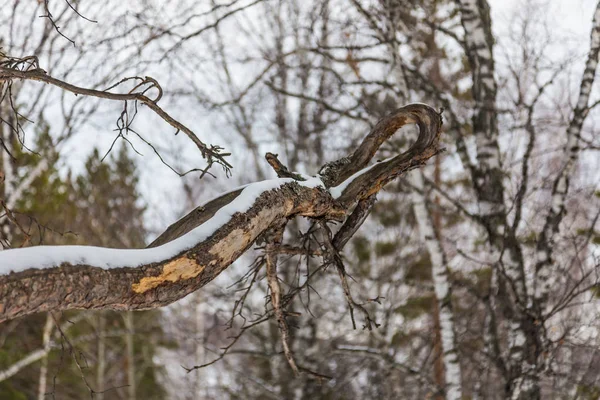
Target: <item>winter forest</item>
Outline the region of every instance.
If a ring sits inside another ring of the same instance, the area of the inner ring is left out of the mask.
[[[0,0],[0,400],[124,399],[446,399],[600,399],[600,134],[600,87],[596,78],[600,51],[600,2],[595,0]]]

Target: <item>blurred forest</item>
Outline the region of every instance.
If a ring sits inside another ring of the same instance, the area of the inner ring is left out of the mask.
[[[276,177],[263,155],[274,152],[290,170],[314,176],[322,165],[349,153],[380,119],[404,104],[421,101],[443,111],[443,153],[385,187],[370,210],[370,215],[342,253],[354,297],[374,318],[365,322],[357,311],[355,329],[336,268],[321,259],[324,240],[318,222],[296,218],[285,232],[278,273],[291,348],[302,373],[296,377],[283,353],[280,327],[272,315],[263,249],[269,244],[259,242],[214,282],[167,308],[145,311],[76,311],[32,315],[0,324],[0,399],[506,399],[600,399],[600,177],[599,92],[595,78],[600,48],[600,2],[574,1],[587,12],[590,29],[581,37],[554,29],[553,1],[518,1],[504,34],[497,35],[488,0],[217,0],[40,1],[0,0],[0,61],[31,56],[51,77],[100,91],[130,76],[152,76],[162,84],[161,106],[210,141],[231,151],[232,177],[216,166],[206,174],[198,172],[200,157],[170,127],[140,105],[74,95],[47,84],[16,79],[4,85],[0,70],[0,245],[4,249],[45,244],[83,244],[117,248],[145,248],[168,224],[216,194],[241,184]],[[381,147],[375,159],[385,159],[409,147],[415,130],[403,129]]]

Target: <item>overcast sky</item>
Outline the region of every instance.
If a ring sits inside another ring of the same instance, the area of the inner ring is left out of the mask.
[[[596,0],[535,0],[531,3],[539,4],[539,12],[550,16],[551,20],[556,24],[556,30],[576,36],[589,36],[593,14],[596,4]],[[527,1],[523,0],[489,0],[490,5],[492,12],[492,18],[494,30],[497,34],[503,34],[505,29],[515,10],[520,10]]]

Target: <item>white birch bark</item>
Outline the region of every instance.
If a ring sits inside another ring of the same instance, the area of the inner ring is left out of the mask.
[[[48,160],[45,158],[41,159],[34,169],[32,169],[27,177],[15,187],[14,172],[8,154],[2,154],[4,172],[7,171],[11,178],[10,182],[5,180],[5,192],[4,197],[6,206],[10,211],[14,208],[17,202],[26,190],[28,190],[35,179],[43,173],[48,167]],[[10,223],[6,215],[2,215],[2,210],[0,210],[0,228],[4,239],[0,242],[0,246],[4,246],[4,240],[10,245],[12,239],[10,229]]]
[[[488,4],[486,0],[457,0],[461,10],[461,20],[465,33],[466,52],[472,69],[474,106],[473,128],[477,147],[477,166],[473,177],[481,216],[488,233],[492,252],[499,257],[499,263],[510,282],[510,288],[517,300],[510,300],[509,330],[509,389],[506,395],[512,399],[539,398],[539,380],[537,376],[535,355],[533,349],[538,339],[532,329],[526,330],[532,322],[517,303],[529,304],[528,296],[525,280],[524,265],[520,245],[513,232],[507,232],[507,214],[504,198],[503,174],[501,168],[496,109],[497,84],[494,75],[493,38]]]
[[[29,189],[34,180],[47,170],[49,163],[47,158],[42,158],[38,164],[32,169],[25,179],[18,184],[11,193],[7,194],[5,198],[6,204],[9,209],[15,208],[16,203],[22,195],[25,190]]]
[[[136,384],[135,373],[134,350],[134,344],[133,340],[134,334],[133,311],[126,311],[123,316],[125,324],[126,332],[125,339],[126,343],[127,365],[127,386],[128,400],[136,400]]]
[[[485,1],[481,2],[477,0],[459,0],[461,11],[461,19],[465,34],[464,40],[468,50],[467,55],[471,63],[473,78],[473,88],[476,112],[483,121],[475,127],[474,133],[477,146],[477,157],[479,168],[488,171],[500,168],[500,157],[498,143],[497,123],[495,119],[496,112],[495,108],[497,85],[494,75],[494,59],[492,49],[493,40],[491,36],[491,31],[485,22],[489,17],[489,7]],[[495,204],[496,208],[504,204]]]
[[[48,353],[50,349],[47,350],[43,348],[41,348],[30,353],[25,357],[13,364],[8,368],[0,372],[0,382],[1,382],[15,375],[24,368],[33,363],[40,360]]]
[[[52,332],[53,324],[52,316],[48,312],[43,332],[43,350],[44,354],[42,357],[40,371],[40,376],[38,388],[38,400],[44,400],[47,386],[48,360],[48,354],[51,348],[51,344],[50,337]]]
[[[2,160],[2,164],[4,179],[4,192],[2,197],[6,199],[12,196],[15,179],[14,169],[9,155],[3,149]],[[10,245],[11,240],[10,227],[6,218],[4,221],[0,220],[0,227],[3,240],[0,240],[0,245],[3,249]],[[2,135],[2,141],[6,147],[10,148],[11,139],[10,129],[6,126],[0,127],[0,132]],[[4,212],[4,210],[0,210],[0,214]],[[2,112],[1,108],[0,112]]]
[[[97,360],[96,383],[96,394],[97,400],[104,400],[104,383],[105,379],[106,359],[105,360],[106,352],[106,345],[104,336],[106,319],[105,318],[104,312],[100,311],[97,315],[97,333],[98,337]]]
[[[430,213],[426,206],[427,198],[423,194],[424,184],[421,172],[417,171],[408,176],[415,189],[412,193],[413,207],[418,224],[421,240],[425,243],[431,259],[435,295],[438,303],[445,378],[445,399],[450,400],[458,400],[462,399],[461,376],[461,370],[458,355],[458,350],[455,333],[454,316],[451,300],[451,286],[449,280],[449,272],[446,258]]]

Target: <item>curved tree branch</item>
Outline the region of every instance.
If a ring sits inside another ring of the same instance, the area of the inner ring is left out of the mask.
[[[23,79],[43,82],[75,94],[111,100],[124,101],[138,101],[146,105],[156,114],[179,132],[184,132],[192,141],[201,152],[203,157],[208,161],[209,166],[215,163],[221,164],[227,170],[233,167],[224,159],[229,153],[222,153],[220,147],[206,144],[199,139],[194,132],[169,114],[158,105],[163,93],[161,86],[153,77],[134,77],[124,78],[116,84],[105,90],[99,90],[80,87],[60,80],[49,75],[38,66],[36,57],[32,56],[23,58],[13,58],[0,53],[0,83],[17,79]],[[115,93],[108,91],[130,80],[140,81],[127,93]],[[153,89],[157,91],[156,98],[148,98],[147,92]]]
[[[438,145],[442,117],[428,105],[416,104],[401,108],[378,124],[350,158],[360,160],[354,165],[343,164],[337,177],[331,168],[328,172],[329,182],[344,181],[339,186],[331,187],[318,177],[299,182],[291,178],[281,178],[254,183],[224,194],[196,209],[169,228],[146,249],[132,250],[110,249],[85,246],[41,246],[0,252],[0,322],[35,312],[81,308],[88,309],[149,309],[169,304],[204,286],[229,266],[249,248],[258,236],[287,218],[298,216],[340,221],[344,219],[358,202],[369,203],[373,197],[387,182],[404,173],[423,164],[431,157],[439,152]],[[419,138],[407,152],[353,173],[360,166],[366,165],[379,146],[398,129],[409,123],[416,123],[420,128]]]

